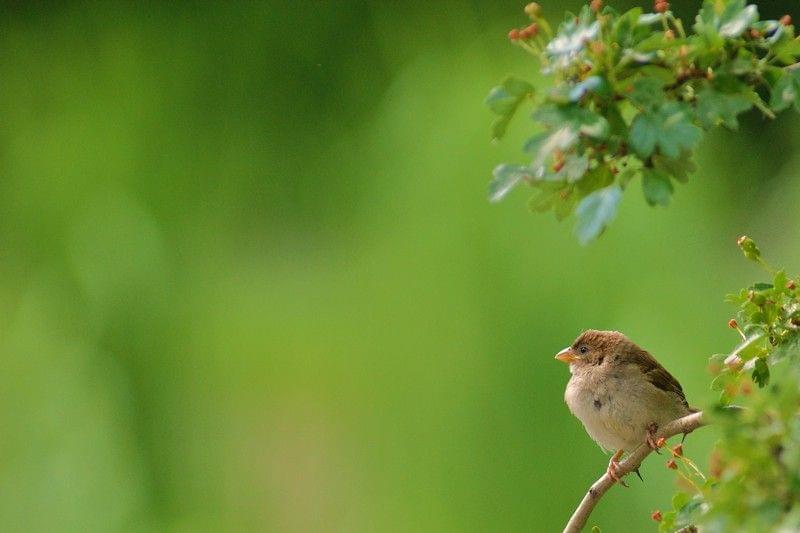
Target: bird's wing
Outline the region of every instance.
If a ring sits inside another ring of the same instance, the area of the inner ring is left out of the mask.
[[[630,362],[636,364],[648,380],[653,385],[662,390],[673,393],[679,397],[682,403],[688,407],[684,392],[679,382],[653,357],[648,352],[641,350],[636,358],[631,358]]]

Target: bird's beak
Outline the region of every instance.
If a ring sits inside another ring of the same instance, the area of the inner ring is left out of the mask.
[[[569,364],[575,361],[577,358],[574,354],[571,347],[567,347],[562,350],[555,355],[555,359],[563,362]]]

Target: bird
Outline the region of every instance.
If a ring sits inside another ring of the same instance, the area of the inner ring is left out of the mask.
[[[689,406],[680,383],[650,354],[618,331],[587,330],[580,334],[573,343],[556,354],[555,359],[568,364],[571,375],[566,387],[564,399],[571,413],[581,421],[588,434],[605,451],[614,451],[606,471],[613,481],[628,486],[617,473],[620,460],[624,453],[629,453],[644,442],[658,452],[659,444],[655,438],[658,427],[698,410]]]

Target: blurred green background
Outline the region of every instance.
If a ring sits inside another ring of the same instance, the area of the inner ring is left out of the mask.
[[[703,142],[697,174],[666,210],[646,207],[638,185],[630,188],[614,225],[599,241],[583,249],[572,236],[572,224],[527,212],[525,191],[517,191],[500,206],[486,203],[485,188],[495,163],[524,160],[521,145],[530,125],[518,117],[502,144],[489,143],[490,114],[481,103],[487,91],[509,73],[536,79],[536,65],[504,38],[508,28],[524,25],[523,3],[504,0],[390,4],[378,2],[276,3],[6,3],[0,21],[0,273],[0,531],[558,531],[607,459],[568,412],[562,398],[569,372],[551,357],[585,328],[619,329],[650,350],[681,380],[692,403],[709,401],[706,359],[736,343],[723,296],[761,276],[733,244],[740,233],[752,235],[772,262],[800,270],[800,116],[788,112],[772,123],[750,114],[739,133],[716,131]],[[675,477],[653,456],[629,490],[612,489],[590,521],[610,531],[651,529],[650,510],[668,507]],[[707,428],[687,439],[687,453],[705,463],[715,432]],[[800,15],[796,2],[764,2],[762,16]],[[542,3],[552,21],[577,2]],[[697,2],[674,3],[678,14],[692,18]]]

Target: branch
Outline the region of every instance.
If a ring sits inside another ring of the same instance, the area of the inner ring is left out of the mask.
[[[582,530],[595,506],[608,489],[615,483],[610,476],[606,473],[592,485],[571,517],[564,529],[564,533],[578,533]],[[697,412],[673,421],[663,426],[656,434],[656,438],[662,437],[666,439],[680,433],[689,433],[708,422],[703,419],[703,412]],[[619,476],[621,477],[637,469],[646,457],[653,451],[648,445],[643,443],[630,454],[625,461],[621,462],[617,470]]]

